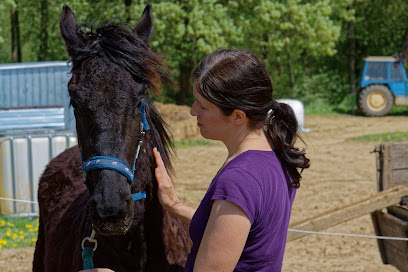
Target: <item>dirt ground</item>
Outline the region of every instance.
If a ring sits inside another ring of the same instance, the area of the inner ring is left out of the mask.
[[[408,116],[392,116],[377,118],[343,115],[333,116],[306,116],[305,127],[311,131],[301,134],[307,145],[307,154],[312,163],[311,168],[304,171],[301,187],[298,191],[293,207],[291,221],[293,223],[345,205],[375,194],[377,190],[375,156],[372,152],[376,144],[348,141],[349,138],[371,134],[399,131],[408,131]],[[398,270],[392,266],[383,264],[378,249],[376,239],[338,236],[312,235],[287,243],[282,271],[294,272],[308,271],[377,271],[394,272]],[[226,150],[220,143],[210,146],[198,146],[179,149],[174,162],[176,173],[174,180],[180,198],[189,204],[196,207],[199,203],[213,177],[226,158]],[[199,139],[198,130],[195,126],[195,120],[189,116],[187,107],[157,105],[158,109],[173,129],[175,139]],[[30,271],[34,248],[26,248],[15,250],[0,250],[0,271]],[[326,232],[375,235],[370,216],[366,215],[325,230]]]

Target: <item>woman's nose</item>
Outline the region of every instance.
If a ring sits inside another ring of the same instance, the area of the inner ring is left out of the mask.
[[[197,116],[196,109],[196,104],[198,103],[194,102],[190,110],[190,114],[193,116]]]

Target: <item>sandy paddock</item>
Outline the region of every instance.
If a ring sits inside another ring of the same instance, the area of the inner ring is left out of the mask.
[[[296,222],[359,200],[377,192],[375,157],[373,151],[376,143],[365,143],[348,141],[349,138],[370,134],[399,131],[408,131],[408,116],[391,116],[380,118],[372,118],[344,115],[333,116],[306,116],[305,127],[312,130],[303,135],[312,164],[311,168],[304,172],[302,182],[293,206],[291,222]],[[384,271],[389,272],[398,270],[391,266],[382,263],[375,239],[338,236],[316,235],[315,234],[287,243],[283,267],[283,271]],[[191,205],[197,206],[211,180],[226,157],[226,150],[221,144],[210,146],[201,146],[178,149],[174,164],[177,175],[174,179],[180,198]],[[164,118],[173,127],[175,139],[200,139],[194,119],[189,116],[188,108],[171,105],[157,105]],[[25,248],[14,250],[0,250],[0,272],[17,271],[21,272],[30,271],[34,248]],[[370,216],[366,215],[326,230],[325,232],[375,235]]]

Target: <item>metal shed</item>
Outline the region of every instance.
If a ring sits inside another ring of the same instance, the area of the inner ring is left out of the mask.
[[[67,89],[67,85],[70,78],[70,66],[65,61],[55,61],[51,62],[20,63],[4,64],[0,64],[0,109],[21,108],[56,107],[64,107],[64,119],[65,127],[71,130],[75,130],[75,124],[72,109],[69,108],[69,99]]]
[[[67,148],[76,144],[75,129],[75,119],[72,108],[69,107],[69,100],[67,85],[70,78],[70,66],[64,61],[49,62],[0,64],[0,208],[0,214],[38,214],[38,207],[34,204],[37,200],[37,189],[39,179],[45,167],[51,159]],[[21,200],[27,202],[19,202],[14,200]]]

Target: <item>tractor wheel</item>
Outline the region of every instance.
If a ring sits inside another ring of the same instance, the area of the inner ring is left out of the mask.
[[[394,102],[394,98],[390,90],[387,86],[381,85],[370,85],[360,91],[358,97],[358,106],[362,113],[367,116],[384,116],[389,113],[389,112],[393,106]]]

